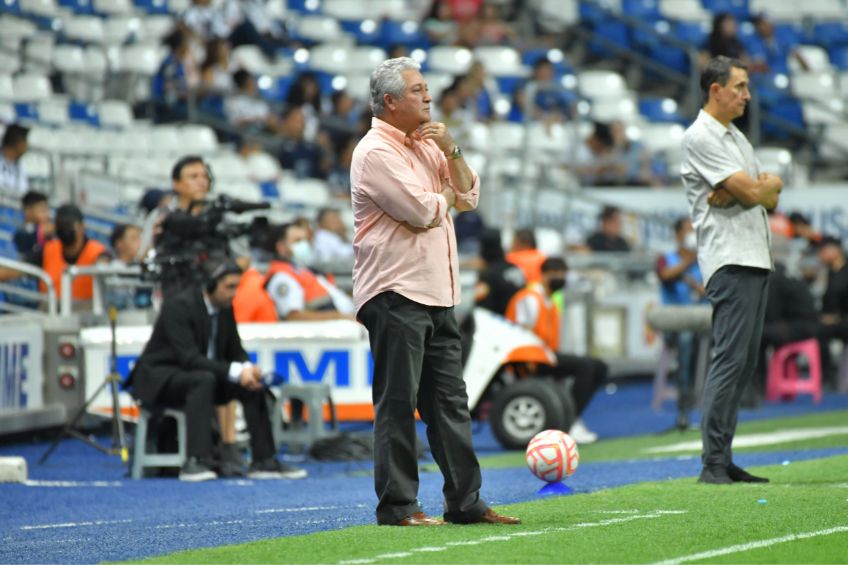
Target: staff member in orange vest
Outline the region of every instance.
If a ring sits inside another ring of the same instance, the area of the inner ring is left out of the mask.
[[[55,229],[57,238],[47,241],[41,249],[35,250],[25,256],[25,261],[41,268],[51,277],[58,297],[61,296],[62,276],[68,265],[91,266],[98,262],[107,262],[111,259],[107,248],[99,242],[88,238],[85,234],[85,227],[82,213],[78,207],[72,204],[66,204],[59,207],[55,216]],[[77,300],[91,300],[93,295],[93,281],[91,276],[75,277],[72,287],[72,299]],[[0,272],[0,280],[7,280],[19,277],[22,273],[3,268]],[[40,284],[41,292],[46,292],[46,285]]]
[[[269,265],[267,281],[265,286],[269,295],[274,302],[280,319],[305,321],[343,319],[353,319],[353,302],[347,295],[323,276],[311,270],[308,266],[312,259],[312,251],[306,230],[295,224],[285,224],[271,228],[269,236],[269,251],[274,254],[274,259]]]
[[[573,397],[578,418],[572,426],[569,433],[578,443],[590,443],[597,440],[597,434],[589,430],[579,417],[588,405],[595,392],[607,381],[608,367],[603,361],[587,356],[578,356],[559,352],[561,313],[551,298],[553,293],[564,288],[567,266],[563,258],[553,257],[545,260],[541,266],[541,279],[539,283],[529,285],[514,295],[507,308],[506,318],[534,332],[552,350],[556,353],[557,362],[554,366],[540,365],[538,371],[540,375],[552,376],[558,379],[573,377],[574,381],[571,391]]]
[[[251,266],[249,257],[240,257],[235,261],[244,269],[233,302],[234,315],[237,323],[272,323],[278,321],[276,306],[264,288],[267,277],[257,269]]]
[[[546,255],[537,249],[537,243],[533,229],[520,229],[515,232],[510,250],[506,256],[506,260],[521,269],[528,283],[538,283],[541,277],[541,273],[540,269],[542,264],[546,259]]]

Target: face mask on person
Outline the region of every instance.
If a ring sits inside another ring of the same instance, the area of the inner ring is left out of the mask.
[[[75,243],[76,239],[76,228],[72,225],[59,225],[56,229],[56,234],[61,243],[66,246],[69,246]]]
[[[693,250],[693,251],[697,249],[697,237],[695,231],[686,234],[685,239],[684,237],[683,247],[688,250]]]
[[[308,240],[301,240],[292,245],[292,261],[298,266],[303,267],[311,265],[314,257],[311,245]]]
[[[549,285],[551,293],[556,292],[565,288],[566,282],[564,278],[553,278],[549,280]]]

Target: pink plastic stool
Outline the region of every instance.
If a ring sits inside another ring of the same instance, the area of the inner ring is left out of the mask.
[[[788,344],[776,349],[770,360],[767,379],[766,394],[766,400],[775,401],[785,398],[791,400],[799,393],[811,393],[816,404],[821,402],[822,389],[821,382],[822,376],[819,344],[816,339],[809,339]],[[809,363],[809,378],[800,380],[797,359],[801,355],[805,356]]]

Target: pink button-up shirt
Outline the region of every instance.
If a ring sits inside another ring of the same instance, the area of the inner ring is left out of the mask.
[[[394,291],[422,305],[448,307],[459,303],[460,290],[457,249],[454,227],[445,198],[441,195],[443,184],[451,184],[447,158],[432,140],[414,141],[407,147],[405,133],[375,116],[371,128],[354,150],[351,167],[351,192],[355,231],[354,242],[353,296],[356,312],[369,300],[384,291]],[[479,197],[479,177],[472,169],[473,181],[472,188],[464,194],[456,190],[457,198],[476,208]]]

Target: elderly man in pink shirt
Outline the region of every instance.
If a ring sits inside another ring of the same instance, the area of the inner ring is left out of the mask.
[[[472,445],[467,395],[462,377],[460,336],[454,312],[460,293],[457,248],[450,208],[465,211],[476,208],[479,196],[479,176],[469,167],[444,124],[430,121],[430,94],[416,61],[403,57],[384,61],[372,74],[370,79],[372,127],[354,150],[351,168],[351,189],[355,228],[354,301],[358,319],[368,328],[374,364],[373,397],[375,408],[375,487],[379,500],[376,511],[378,524],[410,526],[440,525],[445,522],[518,524],[520,520],[495,513],[480,499],[481,473]],[[415,409],[426,424],[431,451],[444,477],[444,521],[424,515],[417,499],[419,484],[416,445]]]

